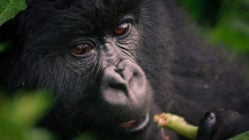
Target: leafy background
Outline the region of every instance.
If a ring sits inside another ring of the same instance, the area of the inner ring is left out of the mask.
[[[202,31],[208,38],[212,44],[220,44],[225,46],[232,51],[241,56],[249,60],[249,0],[179,0],[191,17],[191,19],[199,25]],[[34,127],[36,123],[52,104],[52,97],[48,96],[47,91],[22,92],[18,92],[16,97],[12,98],[5,96],[4,91],[0,91],[0,140],[52,140],[56,139],[52,133],[44,129]],[[0,0],[0,26],[5,22],[13,17],[20,11],[26,8],[25,0]],[[94,136],[90,133],[86,133],[75,140],[95,140]],[[249,139],[249,132],[231,139],[232,140],[245,140]],[[4,51],[9,44],[0,41],[0,53]]]
[[[249,52],[249,0],[179,0],[180,2],[190,14],[193,20],[197,22],[201,27],[204,34],[209,37],[210,42],[214,44],[220,44],[225,46],[240,55],[248,56]]]

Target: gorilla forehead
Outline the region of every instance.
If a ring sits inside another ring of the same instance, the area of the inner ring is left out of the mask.
[[[138,7],[143,0],[42,0],[44,1],[36,0],[28,0],[28,4],[29,8],[22,14],[27,15],[23,17],[25,19],[20,21],[23,22],[23,26],[29,26],[26,28],[28,32],[36,32],[40,34],[46,33],[46,31],[50,30],[50,35],[52,31],[58,33],[57,29],[61,32],[75,32],[76,26],[79,31],[81,30],[85,32],[93,32],[93,30],[101,31],[102,29],[106,30],[113,27],[124,15],[130,14],[134,15],[138,14],[140,8]],[[29,25],[38,25],[33,27],[35,31],[32,30]]]
[[[121,19],[124,15],[131,14],[135,15],[138,11],[137,9],[139,9],[138,6],[141,1],[142,0],[79,0],[73,0],[70,7],[74,8],[73,12],[80,14],[80,17],[85,19],[89,22],[91,22],[90,24],[94,25],[95,28],[105,29],[110,28],[107,26],[115,26],[112,24],[115,24]],[[69,10],[72,11],[72,9]]]
[[[39,11],[40,11],[40,9],[46,10],[52,13],[54,13],[59,10],[66,10],[69,12],[77,12],[85,16],[92,17],[92,18],[103,17],[109,17],[113,15],[118,15],[126,13],[132,11],[137,8],[137,6],[143,1],[141,0],[45,0],[41,1],[37,0],[27,0],[28,5],[32,6],[34,8]]]

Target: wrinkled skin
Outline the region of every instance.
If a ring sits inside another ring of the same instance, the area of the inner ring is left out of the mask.
[[[5,52],[1,54],[0,64],[1,68],[1,85],[11,92],[20,89],[30,90],[37,89],[49,89],[55,94],[56,100],[54,107],[49,111],[37,125],[52,130],[61,139],[70,139],[86,131],[93,133],[102,140],[163,140],[168,137],[172,140],[178,140],[185,139],[172,132],[158,128],[152,119],[154,114],[164,112],[171,112],[185,117],[187,121],[200,126],[197,140],[219,140],[226,139],[249,129],[249,112],[246,108],[249,104],[248,82],[244,77],[245,72],[243,66],[231,57],[225,50],[208,46],[197,34],[194,27],[186,22],[185,14],[173,0],[119,0],[27,0],[28,8],[13,19],[0,27],[0,41],[8,40],[13,42],[12,46]]]

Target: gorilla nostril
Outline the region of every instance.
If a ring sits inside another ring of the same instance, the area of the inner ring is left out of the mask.
[[[124,70],[124,69],[115,68],[114,71],[119,74],[121,75]]]
[[[136,70],[133,74],[134,77],[137,77],[138,76],[138,72]]]

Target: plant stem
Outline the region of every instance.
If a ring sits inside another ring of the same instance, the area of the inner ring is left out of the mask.
[[[197,135],[198,129],[198,127],[196,126],[191,125],[186,122],[183,117],[180,117],[180,116],[168,113],[162,113],[162,114],[154,116],[154,121],[157,122],[160,127],[168,128],[169,129],[191,140],[195,140]]]

